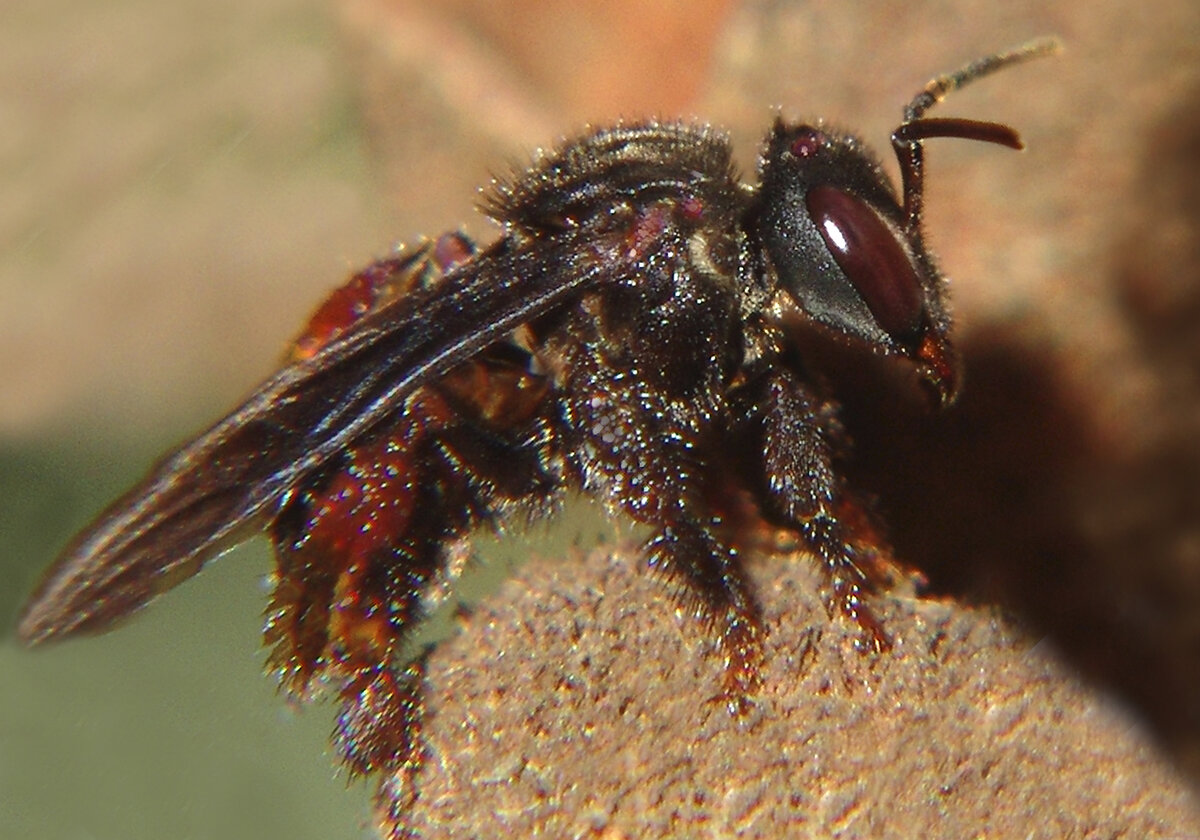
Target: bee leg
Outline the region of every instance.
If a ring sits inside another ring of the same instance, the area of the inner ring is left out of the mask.
[[[864,650],[882,651],[891,647],[891,640],[865,599],[872,586],[872,572],[881,561],[874,548],[856,539],[842,513],[848,509],[844,493],[831,465],[833,442],[839,433],[832,404],[812,398],[799,380],[785,372],[767,377],[761,397],[762,440],[766,508],[794,528],[821,562],[831,581],[829,605],[853,621],[863,633],[857,646]]]
[[[711,477],[704,451],[709,442],[710,419],[685,401],[672,397],[641,376],[615,375],[595,358],[582,352],[571,361],[573,380],[565,391],[561,430],[562,448],[570,470],[578,474],[583,490],[599,498],[613,511],[623,511],[636,521],[656,527],[644,550],[649,568],[680,584],[677,594],[681,604],[716,632],[726,667],[721,697],[736,715],[748,710],[748,697],[758,690],[762,635],[758,608],[745,579],[738,554],[726,540],[722,518],[711,509],[705,489]]]
[[[363,317],[412,292],[431,288],[441,283],[446,271],[470,258],[475,251],[473,242],[461,233],[447,233],[431,241],[424,241],[414,246],[402,246],[393,255],[376,261],[356,272],[341,286],[333,290],[312,314],[303,331],[294,342],[289,354],[290,361],[300,361],[313,357],[328,343]]]
[[[418,797],[417,775],[426,759],[422,731],[425,709],[422,687],[428,654],[432,649],[428,649],[397,673],[394,669],[385,667],[364,670],[342,690],[342,704],[332,743],[353,774],[369,772],[376,767],[380,772],[376,800],[377,813],[387,837],[401,838],[410,836],[404,827],[406,814]],[[381,741],[387,744],[387,755],[381,755],[376,747]]]
[[[732,714],[739,717],[750,710],[750,698],[760,687],[759,669],[762,661],[762,630],[758,608],[744,578],[736,550],[728,546],[717,536],[715,523],[706,526],[688,519],[680,519],[666,526],[647,543],[645,551],[649,568],[662,571],[684,584],[679,595],[684,604],[708,625],[717,631],[725,669],[722,693],[716,698],[726,702]]]
[[[439,394],[428,389],[409,401],[406,412],[388,436],[355,446],[335,468],[294,492],[272,526],[277,556],[277,585],[267,620],[266,641],[275,646],[269,661],[279,672],[286,691],[304,700],[320,685],[335,686],[342,703],[333,742],[352,776],[378,774],[377,807],[385,836],[404,837],[402,815],[417,793],[415,779],[425,754],[421,737],[423,660],[404,663],[406,636],[460,569],[461,542],[474,527],[497,521],[502,515],[545,503],[553,484],[542,471],[535,448],[489,431],[461,415]]]

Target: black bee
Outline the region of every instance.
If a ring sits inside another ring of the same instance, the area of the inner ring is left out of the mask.
[[[66,550],[25,609],[18,632],[30,644],[104,629],[199,570],[215,554],[264,527],[275,544],[277,567],[265,635],[285,688],[301,698],[323,683],[338,690],[342,706],[334,741],[352,774],[380,773],[383,830],[397,835],[420,757],[420,665],[399,658],[403,638],[460,567],[469,533],[546,515],[571,491],[585,494],[653,529],[644,551],[648,566],[673,578],[716,634],[726,664],[721,694],[739,714],[755,694],[763,629],[739,562],[752,522],[789,530],[828,572],[830,604],[861,627],[864,649],[884,650],[890,641],[864,599],[884,562],[876,539],[835,472],[836,407],[809,371],[785,324],[798,318],[883,354],[911,359],[942,405],[953,401],[958,379],[941,276],[921,232],[923,140],[962,137],[1020,148],[1016,131],[995,123],[923,117],[946,93],[986,74],[1054,49],[1042,40],[933,80],[909,106],[892,139],[904,179],[899,198],[859,140],[819,125],[775,122],[762,153],[757,187],[736,178],[726,137],[706,127],[650,122],[597,131],[540,157],[526,172],[493,188],[484,205],[505,233],[482,251],[460,234],[448,234],[372,264],[331,295],[296,342],[290,362],[226,418],[161,462],[143,482],[114,504]]]

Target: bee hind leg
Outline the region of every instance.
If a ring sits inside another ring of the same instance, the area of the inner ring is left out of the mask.
[[[306,699],[324,685],[337,691],[341,705],[332,742],[352,776],[375,775],[378,780],[377,807],[384,836],[405,837],[403,815],[417,796],[416,776],[425,757],[422,737],[424,656],[406,662],[408,635],[457,573],[464,555],[463,541],[472,530],[524,509],[541,510],[555,486],[543,473],[535,449],[487,429],[451,409],[437,393],[423,393],[410,401],[400,423],[385,437],[357,445],[336,464],[292,494],[271,528],[277,559],[276,588],[268,614],[265,638],[274,647],[269,660],[292,697]]]

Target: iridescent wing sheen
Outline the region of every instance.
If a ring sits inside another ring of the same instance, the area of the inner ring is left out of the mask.
[[[434,290],[402,297],[358,321],[311,358],[283,368],[226,418],[160,462],[143,481],[112,505],[63,552],[25,609],[18,628],[21,639],[30,644],[105,628],[198,571],[207,560],[264,526],[273,517],[282,499],[304,478],[401,411],[407,395],[502,338],[515,327],[572,301],[583,290],[621,276],[622,265],[597,258],[587,244],[588,231],[577,228],[522,242],[504,238],[472,260],[451,270]]]

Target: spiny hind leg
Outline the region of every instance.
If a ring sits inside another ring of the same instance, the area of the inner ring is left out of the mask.
[[[404,643],[411,628],[461,565],[461,542],[472,529],[509,514],[545,506],[556,485],[543,472],[535,449],[463,420],[441,394],[427,390],[411,398],[398,428],[389,436],[355,448],[335,468],[292,495],[271,529],[277,553],[278,579],[264,635],[274,649],[269,660],[291,695],[305,699],[319,683],[338,690],[341,707],[333,742],[351,775],[379,774],[378,806],[383,829],[389,836],[405,837],[400,816],[416,794],[415,778],[423,759],[421,686],[423,661],[404,663]]]
[[[405,636],[422,612],[422,601],[446,567],[442,538],[466,533],[470,519],[468,511],[443,505],[430,488],[426,442],[399,448],[389,439],[355,449],[336,473],[296,494],[272,527],[277,559],[276,587],[268,613],[264,640],[273,647],[269,660],[290,695],[303,700],[327,685],[337,691],[343,704],[334,741],[352,776],[387,768],[413,760],[411,687],[399,676]]]

